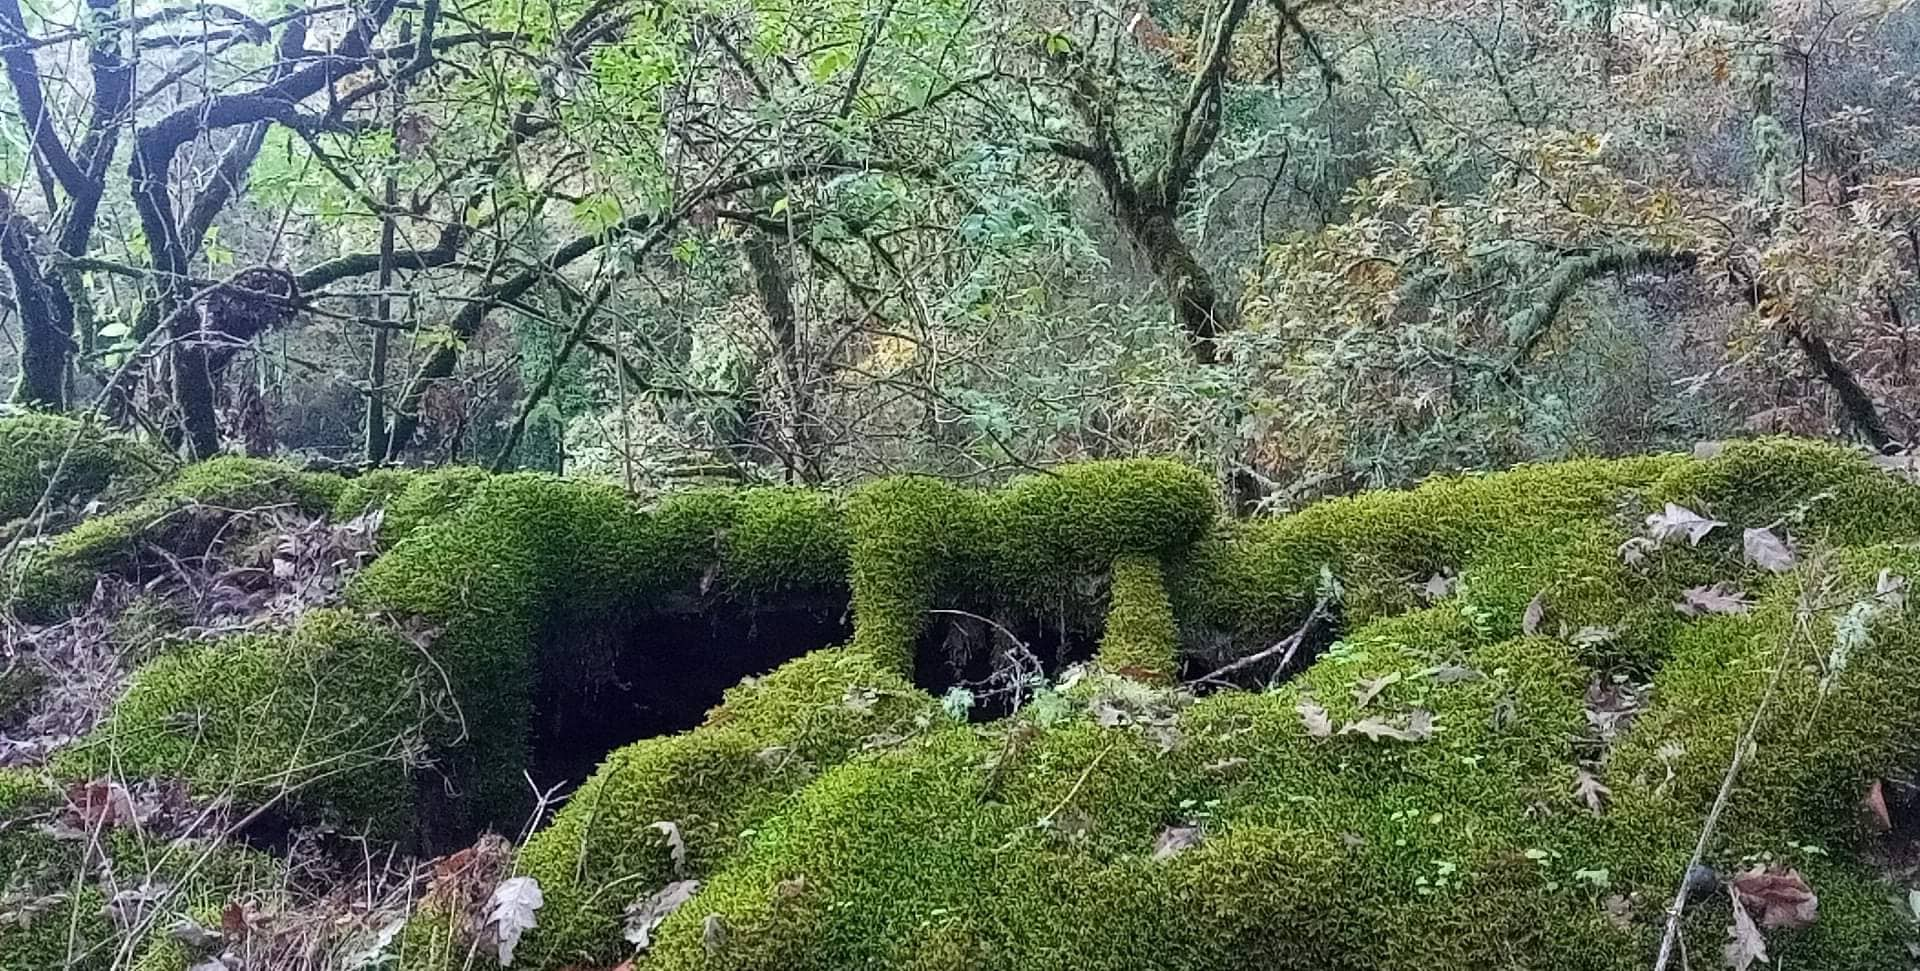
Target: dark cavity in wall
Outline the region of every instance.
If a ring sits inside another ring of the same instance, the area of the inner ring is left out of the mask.
[[[973,722],[990,721],[1013,713],[1016,702],[1030,701],[1039,680],[1056,678],[1066,667],[1094,659],[1099,635],[1099,613],[1067,608],[1050,616],[974,603],[965,609],[944,609],[931,612],[916,645],[914,683],[938,697],[957,687],[971,691],[975,702],[968,715]]]
[[[535,730],[529,774],[541,788],[582,782],[610,752],[638,740],[685,731],[702,724],[708,711],[721,702],[724,691],[749,676],[762,675],[803,654],[847,642],[852,633],[846,594],[788,598],[754,604],[722,597],[685,596],[650,605],[651,609],[578,618],[556,618],[548,624],[536,697]]]

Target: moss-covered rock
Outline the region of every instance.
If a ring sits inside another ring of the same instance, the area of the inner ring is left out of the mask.
[[[0,526],[31,513],[45,495],[55,505],[100,494],[113,485],[133,489],[164,474],[171,464],[165,456],[135,441],[72,418],[38,413],[0,419]]]
[[[1535,466],[1324,503],[1273,521],[1222,523],[1206,478],[1165,462],[1096,463],[981,491],[918,477],[887,479],[839,497],[787,490],[689,492],[643,508],[613,488],[525,473],[464,481],[355,581],[345,611],[312,615],[297,630],[180,651],[149,665],[93,745],[142,751],[155,772],[203,764],[221,785],[268,771],[246,758],[228,713],[255,713],[294,738],[354,738],[402,683],[413,715],[445,715],[420,751],[458,790],[464,825],[516,826],[538,686],[594,670],[574,632],[669,596],[728,611],[765,598],[851,588],[854,642],[807,656],[733,690],[700,727],[617,750],[518,855],[548,900],[515,966],[611,965],[627,957],[622,911],[675,880],[701,879],[700,892],[662,924],[640,966],[669,969],[1338,969],[1460,971],[1471,968],[1643,969],[1733,752],[1759,711],[1751,754],[1704,862],[1726,873],[1765,859],[1801,870],[1822,898],[1814,928],[1768,931],[1773,953],[1799,967],[1904,968],[1915,928],[1897,887],[1864,861],[1855,808],[1864,785],[1920,759],[1920,627],[1892,578],[1920,576],[1920,494],[1837,448],[1759,441],[1703,461],[1674,456]],[[1106,577],[1109,613],[1095,675],[992,724],[961,724],[905,678],[927,612],[955,597],[1028,608],[1097,595]],[[1328,584],[1345,589],[1337,641],[1286,685],[1199,699],[1172,687],[1181,635],[1258,650],[1296,628]],[[411,969],[464,967],[473,946],[446,911],[427,906],[406,936]],[[407,786],[367,780],[301,790],[329,811],[359,817],[421,810]],[[1645,517],[1672,501],[1727,522],[1697,542],[1647,543]],[[1742,558],[1742,530],[1762,526],[1794,541],[1800,566],[1781,576]],[[1650,683],[1645,703],[1600,732],[1591,691],[1612,683]],[[1702,899],[1686,925],[1693,953],[1714,953],[1730,918],[1724,897]],[[1718,582],[1751,596],[1719,613],[1675,610],[1688,592]],[[366,483],[351,512],[400,501],[422,478]],[[228,671],[227,684],[201,698],[190,686]],[[300,659],[323,659],[322,690]],[[402,794],[375,806],[362,789]],[[274,766],[306,755],[280,747]]]
[[[88,519],[43,545],[23,547],[4,578],[13,608],[27,620],[50,620],[85,599],[102,573],[136,573],[152,565],[154,551],[191,557],[204,551],[240,514],[278,507],[312,515],[329,511],[342,485],[338,477],[297,471],[279,463],[238,457],[222,457],[191,465],[125,508]]]

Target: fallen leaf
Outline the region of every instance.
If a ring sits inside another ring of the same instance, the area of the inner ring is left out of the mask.
[[[730,931],[721,914],[710,913],[703,919],[702,940],[703,948],[709,957],[717,956],[726,943],[730,935]]]
[[[191,951],[204,952],[213,949],[223,942],[224,938],[221,934],[191,919],[183,919],[169,928],[167,935]]]
[[[1587,806],[1592,814],[1598,816],[1604,813],[1605,799],[1611,795],[1611,789],[1585,768],[1577,769],[1574,790],[1575,795]]]
[[[1774,573],[1792,572],[1796,562],[1796,556],[1788,545],[1768,528],[1747,528],[1743,533],[1743,548],[1745,561]]]
[[[1652,540],[1645,537],[1632,537],[1621,544],[1617,551],[1622,562],[1627,566],[1636,567],[1644,563],[1650,553],[1658,548],[1658,544]]]
[[[1423,597],[1430,602],[1436,602],[1444,599],[1453,593],[1456,585],[1456,578],[1447,576],[1436,572],[1423,584],[1418,588]]]
[[[1781,928],[1799,929],[1811,926],[1817,918],[1818,899],[1800,873],[1791,869],[1782,871],[1756,867],[1733,878],[1732,885],[1745,906],[1757,911],[1760,925],[1768,929]]]
[[[673,870],[676,874],[684,872],[687,858],[687,847],[679,825],[672,821],[658,821],[650,824],[650,828],[663,834],[669,851],[670,862]]]
[[[1186,850],[1198,845],[1202,838],[1201,828],[1192,826],[1179,826],[1166,828],[1156,837],[1152,858],[1156,861],[1168,860]]]
[[[1728,927],[1729,941],[1724,947],[1723,954],[1727,966],[1735,971],[1747,971],[1755,961],[1764,962],[1768,960],[1765,945],[1765,940],[1734,889],[1729,886],[1729,894],[1732,900],[1733,923]]]
[[[1378,715],[1348,723],[1340,729],[1339,734],[1361,734],[1372,740],[1392,739],[1407,742],[1424,741],[1432,736],[1432,714],[1425,709],[1417,709],[1412,712],[1404,726],[1396,725]]]
[[[490,896],[488,923],[495,926],[498,945],[498,963],[503,967],[511,967],[515,948],[525,931],[533,929],[537,924],[535,912],[543,906],[543,895],[538,882],[534,877],[520,876],[503,881]]]
[[[1696,545],[1714,529],[1726,525],[1722,521],[1706,518],[1687,508],[1668,502],[1661,513],[1653,514],[1646,517],[1647,532],[1655,541],[1663,543],[1684,538],[1692,545]]]
[[[1530,600],[1524,612],[1521,625],[1523,634],[1530,636],[1538,634],[1541,626],[1545,619],[1546,605],[1544,599],[1544,591],[1540,591]]]
[[[1682,602],[1675,605],[1676,609],[1687,616],[1698,616],[1716,614],[1738,615],[1749,613],[1752,603],[1744,593],[1723,582],[1707,586],[1690,588],[1684,592]]]
[[[1379,677],[1365,680],[1354,686],[1352,691],[1357,709],[1363,708],[1374,699],[1387,687],[1400,681],[1403,677],[1397,671]]]
[[[1308,735],[1314,738],[1330,738],[1334,733],[1334,727],[1326,709],[1310,698],[1303,697],[1296,707],[1296,711],[1300,714]]]
[[[624,938],[640,950],[645,951],[651,945],[651,935],[658,926],[688,901],[700,887],[700,881],[691,879],[673,882],[628,906],[625,912]]]
[[[1425,669],[1417,676],[1430,678],[1437,683],[1448,684],[1483,680],[1485,675],[1474,669],[1457,665],[1444,665]]]
[[[1883,567],[1878,573],[1876,580],[1876,596],[1888,609],[1897,611],[1903,608],[1907,582],[1904,577],[1892,573]]]

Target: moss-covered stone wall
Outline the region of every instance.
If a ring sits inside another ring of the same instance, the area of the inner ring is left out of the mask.
[[[1768,934],[1776,956],[1800,967],[1906,968],[1915,925],[1902,887],[1868,862],[1856,806],[1867,783],[1914,767],[1920,723],[1920,628],[1893,580],[1920,575],[1920,492],[1838,447],[1773,440],[1732,446],[1708,461],[1675,456],[1543,465],[1326,502],[1283,518],[1225,521],[1206,477],[1170,462],[1094,462],[980,491],[918,476],[884,480],[843,495],[779,489],[688,493],[642,507],[612,488],[540,475],[393,472],[310,490],[343,517],[382,507],[390,548],[355,580],[340,608],[311,614],[294,631],[223,640],[164,657],[141,671],[106,727],[62,758],[66,772],[100,752],[216,788],[259,777],[296,792],[302,811],[392,824],[431,818],[454,833],[520,826],[532,719],[551,671],[579,671],[571,631],[653,598],[693,596],[717,612],[820,591],[851,592],[854,637],[733,689],[699,728],[617,749],[523,849],[517,864],[548,896],[516,967],[608,966],[633,955],[621,932],[629,909],[674,880],[701,880],[699,892],[657,927],[640,967],[691,968],[1643,968],[1737,742],[1766,697],[1765,717],[1705,860],[1725,873],[1765,863],[1800,871],[1822,896],[1814,926]],[[928,611],[961,601],[1036,611],[1067,597],[1092,601],[1098,662],[1007,718],[975,725],[908,680]],[[1188,664],[1262,650],[1296,630],[1319,599],[1337,591],[1343,627],[1331,647],[1285,685],[1196,696],[1177,685]],[[470,919],[430,899],[405,934],[407,968],[459,968],[476,955]],[[1672,503],[1723,522],[1696,542],[1649,540],[1647,519]],[[1695,953],[1714,953],[1730,917],[1724,894],[1701,900],[1687,929]],[[1788,538],[1800,561],[1785,573],[1742,554],[1746,528]],[[324,770],[326,755],[403,738],[407,756]],[[1744,595],[1716,613],[1675,607],[1713,583]],[[244,735],[245,725],[276,725],[270,746]]]

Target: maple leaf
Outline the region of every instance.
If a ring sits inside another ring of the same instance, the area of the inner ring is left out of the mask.
[[[1436,573],[1417,588],[1423,597],[1430,602],[1436,602],[1444,599],[1453,593],[1457,582],[1456,578]]]
[[[650,947],[652,933],[664,921],[688,901],[700,887],[700,881],[689,879],[670,883],[661,889],[629,905],[625,912],[624,938],[642,951]]]
[[[1356,709],[1363,708],[1374,699],[1387,687],[1400,681],[1402,677],[1399,673],[1393,672],[1379,677],[1365,680],[1355,685],[1352,690]]]
[[[1798,870],[1771,870],[1757,866],[1733,878],[1731,885],[1746,908],[1757,911],[1760,926],[1770,929],[1779,928],[1801,929],[1812,925],[1817,917],[1818,899]]]
[[[1764,939],[1755,923],[1740,900],[1738,893],[1729,885],[1729,894],[1732,899],[1733,923],[1728,927],[1729,941],[1724,947],[1723,954],[1727,966],[1735,971],[1746,971],[1757,961],[1764,962],[1768,960]]]
[[[1610,796],[1611,790],[1597,776],[1585,769],[1577,769],[1573,792],[1588,808],[1592,814],[1598,816],[1604,813],[1605,799]]]
[[[1330,738],[1334,733],[1334,727],[1326,709],[1310,698],[1304,697],[1296,706],[1296,711],[1300,714],[1308,735],[1314,738]]]
[[[1684,538],[1692,545],[1696,545],[1714,529],[1726,525],[1724,522],[1707,518],[1687,508],[1668,502],[1661,513],[1648,515],[1645,520],[1649,536],[1658,542],[1663,543]]]
[[[1695,587],[1684,591],[1682,602],[1675,605],[1676,610],[1691,617],[1713,614],[1745,614],[1750,611],[1752,604],[1745,594],[1727,583],[1721,582],[1709,586]]]
[[[1747,528],[1743,533],[1743,555],[1747,562],[1774,573],[1790,573],[1796,564],[1795,554],[1787,544],[1769,528]]]
[[[543,906],[543,895],[538,882],[534,877],[520,876],[503,881],[490,896],[488,923],[495,926],[498,945],[498,963],[503,967],[511,966],[517,945],[524,932],[537,926],[536,911]]]

